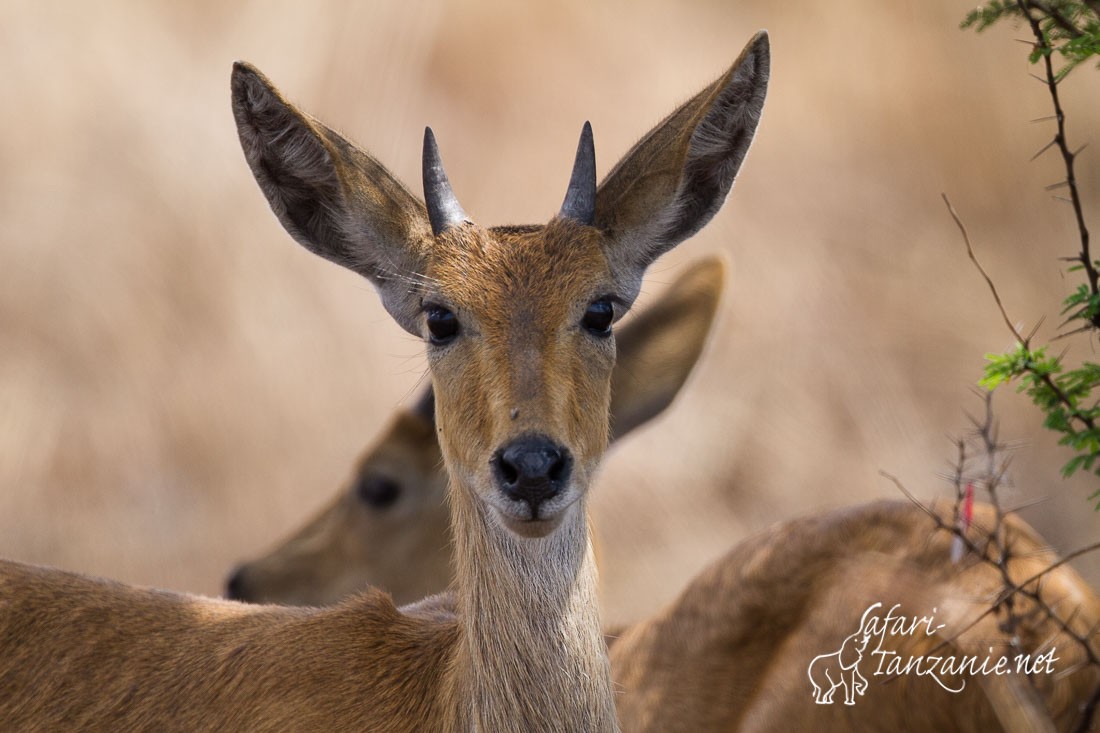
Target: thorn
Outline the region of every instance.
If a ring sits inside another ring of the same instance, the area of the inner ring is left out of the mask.
[[[1030,158],[1029,162],[1033,161],[1039,157],[1049,149],[1057,143],[1057,139],[1052,139]]]
[[[979,429],[982,423],[974,416],[968,411],[964,410],[963,413],[964,415],[973,426],[975,429]]]
[[[1033,124],[1036,123],[1048,121],[1057,119],[1057,115],[1049,115],[1030,120],[1029,122]]]
[[[1063,196],[1052,196],[1051,199],[1058,201],[1068,204],[1073,204],[1072,200],[1069,199]],[[1073,262],[1078,259],[1076,258],[1064,258]]]
[[[1045,85],[1049,82],[1047,80],[1034,74],[1029,73],[1029,76],[1043,84]]]
[[[1041,316],[1037,321],[1033,328],[1027,337],[1026,342],[1029,343],[1035,336],[1040,328],[1043,324],[1045,320],[1045,316]]]
[[[1077,149],[1070,153],[1070,158],[1074,158],[1090,144],[1087,142],[1078,147]]]
[[[1063,181],[1045,186],[1043,189],[1049,191],[1068,186],[1070,185],[1068,180],[1063,180]]]
[[[1052,340],[1057,341],[1081,333],[1087,332],[1093,330],[1093,326],[1089,325],[1068,332],[1055,335]]]

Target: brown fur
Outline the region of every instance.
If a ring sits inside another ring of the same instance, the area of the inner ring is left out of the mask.
[[[283,731],[348,730],[423,731],[420,721],[441,719],[440,685],[457,624],[399,613],[385,594],[375,590],[330,609],[297,609],[243,605],[131,587],[54,570],[3,562],[0,566],[0,642],[5,653],[0,666],[0,710],[5,731]]]
[[[431,415],[416,407],[399,412],[379,440],[360,457],[352,478],[327,507],[273,551],[239,568],[232,580],[233,597],[251,602],[321,605],[333,603],[371,584],[388,590],[399,605],[445,589],[453,576],[445,475]],[[613,441],[661,413],[669,405],[686,380],[701,353],[715,314],[723,283],[723,265],[717,258],[707,258],[690,267],[668,287],[661,298],[619,331],[616,340],[618,353],[611,381],[611,437]],[[356,495],[359,482],[377,477],[395,481],[401,492],[393,505],[381,508],[369,506]]]
[[[606,443],[614,342],[582,337],[578,322],[593,297],[613,296],[623,311],[633,301],[646,266],[660,253],[708,221],[729,191],[759,119],[768,77],[768,37],[756,36],[729,72],[685,108],[701,129],[730,119],[725,160],[696,154],[693,129],[678,127],[650,134],[633,155],[680,160],[680,176],[639,184],[648,206],[641,220],[627,198],[611,208],[630,217],[596,216],[594,227],[558,217],[541,229],[495,231],[465,223],[433,235],[422,204],[374,159],[285,101],[257,71],[239,63],[233,73],[233,108],[245,157],[278,218],[302,245],[371,279],[388,310],[407,331],[427,337],[422,311],[426,301],[448,305],[459,315],[464,337],[429,351],[442,453],[449,475],[456,562],[456,617],[452,622],[433,601],[399,614],[386,595],[375,590],[330,610],[259,609],[125,587],[10,562],[0,567],[0,721],[18,720],[23,730],[288,730],[618,731],[595,595],[596,576],[587,526],[585,493]],[[489,455],[524,429],[550,434],[572,452],[576,464],[567,489],[547,503],[541,521],[524,523],[490,487]],[[620,172],[613,172],[604,186],[630,188]]]
[[[1079,707],[1100,683],[1098,671],[1085,665],[1082,649],[1022,596],[1015,601],[1015,612],[1022,620],[1019,650],[1034,653],[1056,647],[1058,676],[1036,675],[1037,695],[1021,679],[971,678],[963,694],[951,694],[925,679],[903,677],[889,683],[873,676],[870,649],[863,650],[870,689],[854,707],[814,705],[806,669],[816,655],[840,648],[860,620],[860,611],[876,601],[902,604],[901,612],[911,616],[932,613],[948,626],[943,634],[896,648],[907,654],[932,653],[932,647],[963,633],[939,654],[984,654],[989,647],[1006,652],[1009,635],[993,615],[969,630],[966,626],[998,596],[1002,580],[994,569],[970,556],[958,568],[949,563],[950,534],[938,529],[918,507],[897,502],[879,502],[786,522],[743,542],[698,576],[671,606],[652,619],[608,634],[617,710],[626,731],[831,730],[1041,730],[1048,716],[1058,730],[1073,730]],[[1077,634],[1094,636],[1100,617],[1100,600],[1073,570],[1064,565],[1043,577],[1043,597]],[[1011,579],[1019,584],[1055,561],[1045,542],[1019,518],[1008,517],[1005,541],[1018,558],[1010,564]],[[976,505],[973,537],[993,526],[992,508]],[[455,608],[453,595],[433,598],[431,608],[443,619]],[[951,516],[948,505],[935,507],[942,518]]]

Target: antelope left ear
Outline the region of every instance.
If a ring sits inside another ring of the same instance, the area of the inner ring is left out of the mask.
[[[376,286],[389,313],[410,333],[420,335],[418,286],[432,238],[426,207],[374,158],[291,104],[256,68],[240,62],[234,65],[231,81],[232,105],[242,149],[262,192],[288,233],[309,250],[365,276]]]
[[[646,268],[653,260],[702,228],[720,208],[728,194],[754,136],[762,112],[770,71],[770,49],[767,31],[757,32],[736,61],[720,78],[693,97],[642,138],[601,183],[596,194],[595,225],[611,235],[607,253],[618,278],[636,291]]]

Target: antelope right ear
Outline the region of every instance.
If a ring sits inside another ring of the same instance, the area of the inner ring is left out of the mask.
[[[653,260],[702,228],[720,208],[728,194],[754,136],[764,103],[770,71],[770,50],[767,32],[761,30],[747,45],[736,62],[720,78],[693,97],[642,138],[597,187],[595,225],[610,235],[607,255],[621,283],[629,291],[636,293],[646,268]]]
[[[391,174],[380,163],[335,132],[298,110],[253,66],[240,62],[234,64],[231,83],[232,105],[242,149],[254,175],[275,214],[292,237],[312,252],[365,276],[375,285],[388,312],[409,332],[420,336],[418,283],[423,273],[432,236],[425,206]]]
[[[615,440],[658,415],[671,404],[691,373],[703,350],[717,311],[725,281],[725,265],[720,257],[707,257],[695,263],[669,286],[659,300],[621,328],[616,337],[617,357],[612,379],[611,416],[611,439]]]

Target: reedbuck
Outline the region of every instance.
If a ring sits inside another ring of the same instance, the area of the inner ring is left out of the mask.
[[[608,659],[595,604],[596,575],[587,526],[586,493],[607,442],[610,382],[615,356],[614,322],[632,305],[648,264],[707,223],[723,204],[754,135],[766,94],[769,66],[768,37],[761,31],[727,72],[680,107],[641,140],[597,187],[591,129],[585,125],[561,213],[544,226],[484,228],[471,223],[450,189],[432,133],[425,133],[423,204],[373,158],[287,102],[257,70],[240,63],[233,69],[232,102],[245,157],[277,216],[291,235],[306,247],[367,277],[375,284],[388,311],[402,327],[425,340],[435,396],[437,432],[448,476],[456,566],[454,614],[435,598],[398,610],[383,591],[367,592],[328,610],[253,606],[146,590],[15,563],[0,563],[0,718],[11,730],[137,730],[618,731]]]
[[[411,408],[398,412],[381,438],[362,455],[348,484],[316,517],[269,554],[240,567],[227,582],[227,597],[244,601],[306,605],[328,605],[370,585],[388,590],[399,605],[448,588],[452,577],[452,554],[448,531],[450,517],[446,501],[446,479],[434,426],[434,397],[429,386]],[[663,296],[616,332],[616,361],[611,378],[610,439],[614,441],[661,413],[673,401],[701,354],[717,308],[723,284],[723,267],[719,259],[709,258],[696,263],[669,285]]]

